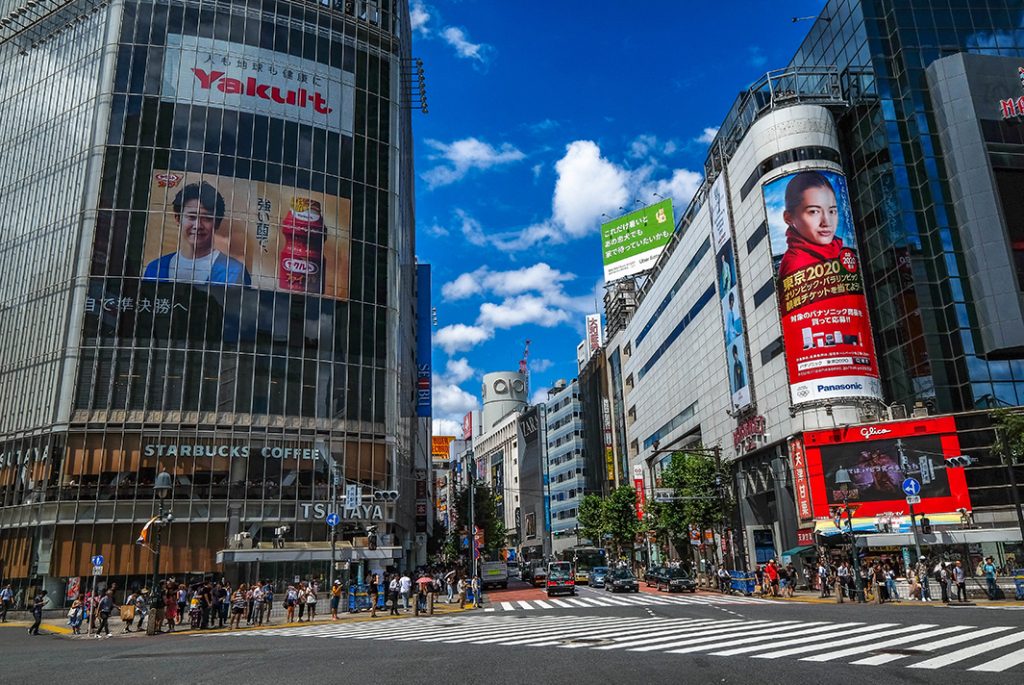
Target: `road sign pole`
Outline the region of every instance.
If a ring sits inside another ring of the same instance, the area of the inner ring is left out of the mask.
[[[911,520],[911,524],[914,541],[917,560],[920,560],[923,555],[920,541],[918,528],[916,522],[916,517],[913,503],[908,500],[908,504]]]

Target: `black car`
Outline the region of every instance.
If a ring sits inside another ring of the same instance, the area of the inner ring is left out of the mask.
[[[646,570],[644,577],[644,581],[649,588],[657,584],[658,579],[662,573],[666,570],[665,567],[658,566]]]
[[[635,576],[627,569],[617,569],[610,572],[607,576],[605,582],[605,589],[612,592],[639,592],[639,585]]]
[[[696,593],[696,582],[680,569],[670,568],[660,574],[657,581],[657,589],[661,591],[678,592],[685,591]]]

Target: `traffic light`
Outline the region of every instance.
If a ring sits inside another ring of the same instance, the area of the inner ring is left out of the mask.
[[[967,455],[956,455],[958,456],[946,457],[946,463],[947,467],[962,468],[970,465],[974,462],[973,458]]]
[[[921,517],[921,528],[922,534],[931,534],[933,531],[930,520],[925,517]]]
[[[374,500],[378,502],[392,502],[398,499],[399,495],[398,491],[392,490],[378,490],[373,493]]]

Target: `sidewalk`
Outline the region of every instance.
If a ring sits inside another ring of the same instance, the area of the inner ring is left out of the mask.
[[[262,625],[243,625],[237,629],[213,628],[204,630],[192,629],[187,622],[176,626],[173,632],[164,631],[161,636],[233,633],[315,625],[337,624],[352,622],[368,622],[372,623],[389,620],[418,618],[429,619],[431,615],[423,614],[417,617],[411,607],[408,612],[402,611],[398,616],[388,615],[389,609],[379,609],[376,618],[371,617],[369,611],[339,613],[338,621],[332,620],[329,611],[323,614],[318,614],[313,621],[285,622],[286,614],[284,608],[276,607],[270,623]],[[44,619],[40,629],[41,635],[51,634],[71,639],[97,639],[96,634],[87,634],[85,625],[81,635],[73,635],[70,626],[56,617]],[[115,616],[111,616],[111,639],[141,638],[146,637],[145,630],[123,633],[123,623]],[[434,604],[434,617],[460,613],[469,609],[460,609],[457,604],[447,605],[443,600]],[[0,624],[0,628],[19,628],[26,631],[32,625],[32,620],[11,620]]]

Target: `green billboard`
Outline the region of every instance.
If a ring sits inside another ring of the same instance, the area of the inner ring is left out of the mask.
[[[675,226],[671,199],[667,199],[615,219],[601,225],[602,252],[605,281],[610,282],[644,271],[652,267],[664,246],[672,236]]]

